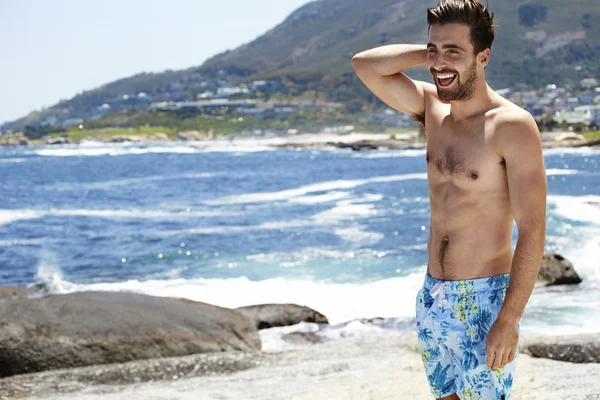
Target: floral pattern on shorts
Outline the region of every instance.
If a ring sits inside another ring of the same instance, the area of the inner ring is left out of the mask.
[[[510,279],[510,273],[488,278],[454,281],[441,281],[426,275],[424,284],[417,296],[416,312],[417,332],[422,358],[432,393],[435,398],[440,398],[456,393],[461,399],[478,400],[508,400],[511,392],[516,361],[514,360],[501,369],[493,372],[486,364],[486,336],[497,316],[503,302]]]

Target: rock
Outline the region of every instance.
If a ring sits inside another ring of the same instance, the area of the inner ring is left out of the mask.
[[[49,145],[59,145],[70,144],[72,143],[70,139],[67,137],[48,137],[46,140],[46,144]]]
[[[560,133],[552,136],[552,140],[555,141],[578,141],[585,142],[586,140],[585,136],[581,134],[572,132],[563,132],[565,133]]]
[[[328,142],[327,145],[339,148],[350,148],[354,151],[376,150],[380,147],[385,147],[381,144],[373,141],[363,140],[355,142],[348,143],[336,142]]]
[[[31,145],[31,143],[27,137],[18,135],[14,135],[16,136],[10,136],[6,137],[4,136],[0,136],[0,147],[26,147]]]
[[[320,343],[324,343],[329,341],[332,339],[310,332],[295,332],[286,334],[281,337],[281,339],[289,343],[299,345],[311,345]]]
[[[132,142],[136,143],[145,142],[160,142],[169,141],[169,137],[165,133],[160,132],[150,135],[122,135],[108,136],[101,140],[106,142],[113,143],[121,143]]]
[[[550,253],[552,254],[544,254],[540,271],[538,277],[538,282],[543,282],[547,285],[579,284],[582,280],[575,271],[572,263],[567,260],[559,254]]]
[[[408,149],[425,149],[425,143],[413,140],[397,139],[382,139],[380,140],[363,140],[352,142],[316,142],[308,143],[294,142],[278,144],[268,144],[269,147],[278,148],[324,148],[328,147],[345,148],[349,148],[355,151],[387,149],[405,150]]]
[[[550,359],[575,363],[600,363],[600,334],[592,334],[588,335],[556,336],[540,336],[526,340],[523,340],[520,344],[521,351],[534,357]]]
[[[332,144],[326,144],[316,142],[318,143],[289,143],[271,144],[267,144],[268,148],[269,147],[280,149],[287,149],[292,148],[296,149],[319,148],[323,148],[328,146]]]
[[[257,329],[266,329],[272,327],[294,325],[302,322],[323,323],[328,324],[327,318],[322,314],[314,310],[307,307],[293,304],[262,304],[237,308],[236,310],[240,312],[253,322]]]
[[[132,142],[136,142],[140,141],[140,138],[135,135],[130,136],[126,135],[114,135],[116,136],[111,136],[107,137],[107,141],[111,143],[121,143]]]
[[[169,138],[167,134],[160,132],[158,132],[151,136],[151,139],[154,141],[169,141]]]
[[[255,351],[237,351],[229,352],[195,354],[190,356],[131,361],[126,363],[90,366],[11,376],[0,380],[0,399],[34,398],[42,398],[52,394],[64,393],[72,399],[85,397],[75,392],[98,385],[110,386],[131,384],[138,385],[142,382],[173,380],[174,375],[182,379],[205,376],[230,375],[236,372],[247,370],[271,363],[275,361],[278,354]]]
[[[199,132],[197,131],[185,131],[183,132],[178,132],[177,135],[178,138],[185,141],[198,141],[205,140],[207,139],[207,135]]]
[[[591,139],[593,140],[589,140],[584,143],[578,144],[573,147],[579,147],[590,146],[588,147],[596,146],[600,146],[600,139]]]
[[[190,355],[200,353],[240,350],[261,350],[260,338],[254,325],[239,312],[202,303],[181,301],[132,293],[92,292],[83,292],[63,295],[52,295],[36,299],[19,299],[0,302],[0,377],[24,373],[99,364],[118,363],[141,359]]]

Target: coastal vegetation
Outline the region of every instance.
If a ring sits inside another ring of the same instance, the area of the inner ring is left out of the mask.
[[[209,116],[191,112],[147,111],[126,113],[108,117],[100,120],[87,122],[79,126],[53,132],[45,132],[51,137],[67,137],[73,142],[78,142],[85,138],[103,136],[119,136],[152,135],[163,132],[170,139],[177,139],[177,132],[195,131],[208,133],[212,131],[215,136],[226,135],[253,135],[284,131],[319,132],[321,126],[330,126],[335,127],[352,125],[356,131],[373,132],[404,133],[407,129],[397,128],[390,128],[381,123],[365,121],[358,116],[340,112],[313,110],[297,110],[289,114],[274,117],[268,119],[256,116],[246,116],[235,112]],[[25,135],[30,139],[40,139],[39,129],[26,130]]]

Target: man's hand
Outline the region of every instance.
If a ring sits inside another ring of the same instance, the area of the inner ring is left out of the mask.
[[[497,319],[490,329],[486,338],[486,346],[487,350],[486,363],[494,372],[499,368],[503,368],[514,359],[517,350],[518,342],[518,322],[511,322],[501,319]]]

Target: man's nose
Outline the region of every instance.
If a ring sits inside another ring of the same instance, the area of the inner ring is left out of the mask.
[[[437,71],[441,71],[443,70],[445,66],[443,58],[438,55],[440,54],[436,54],[434,57],[432,64],[432,68]]]

